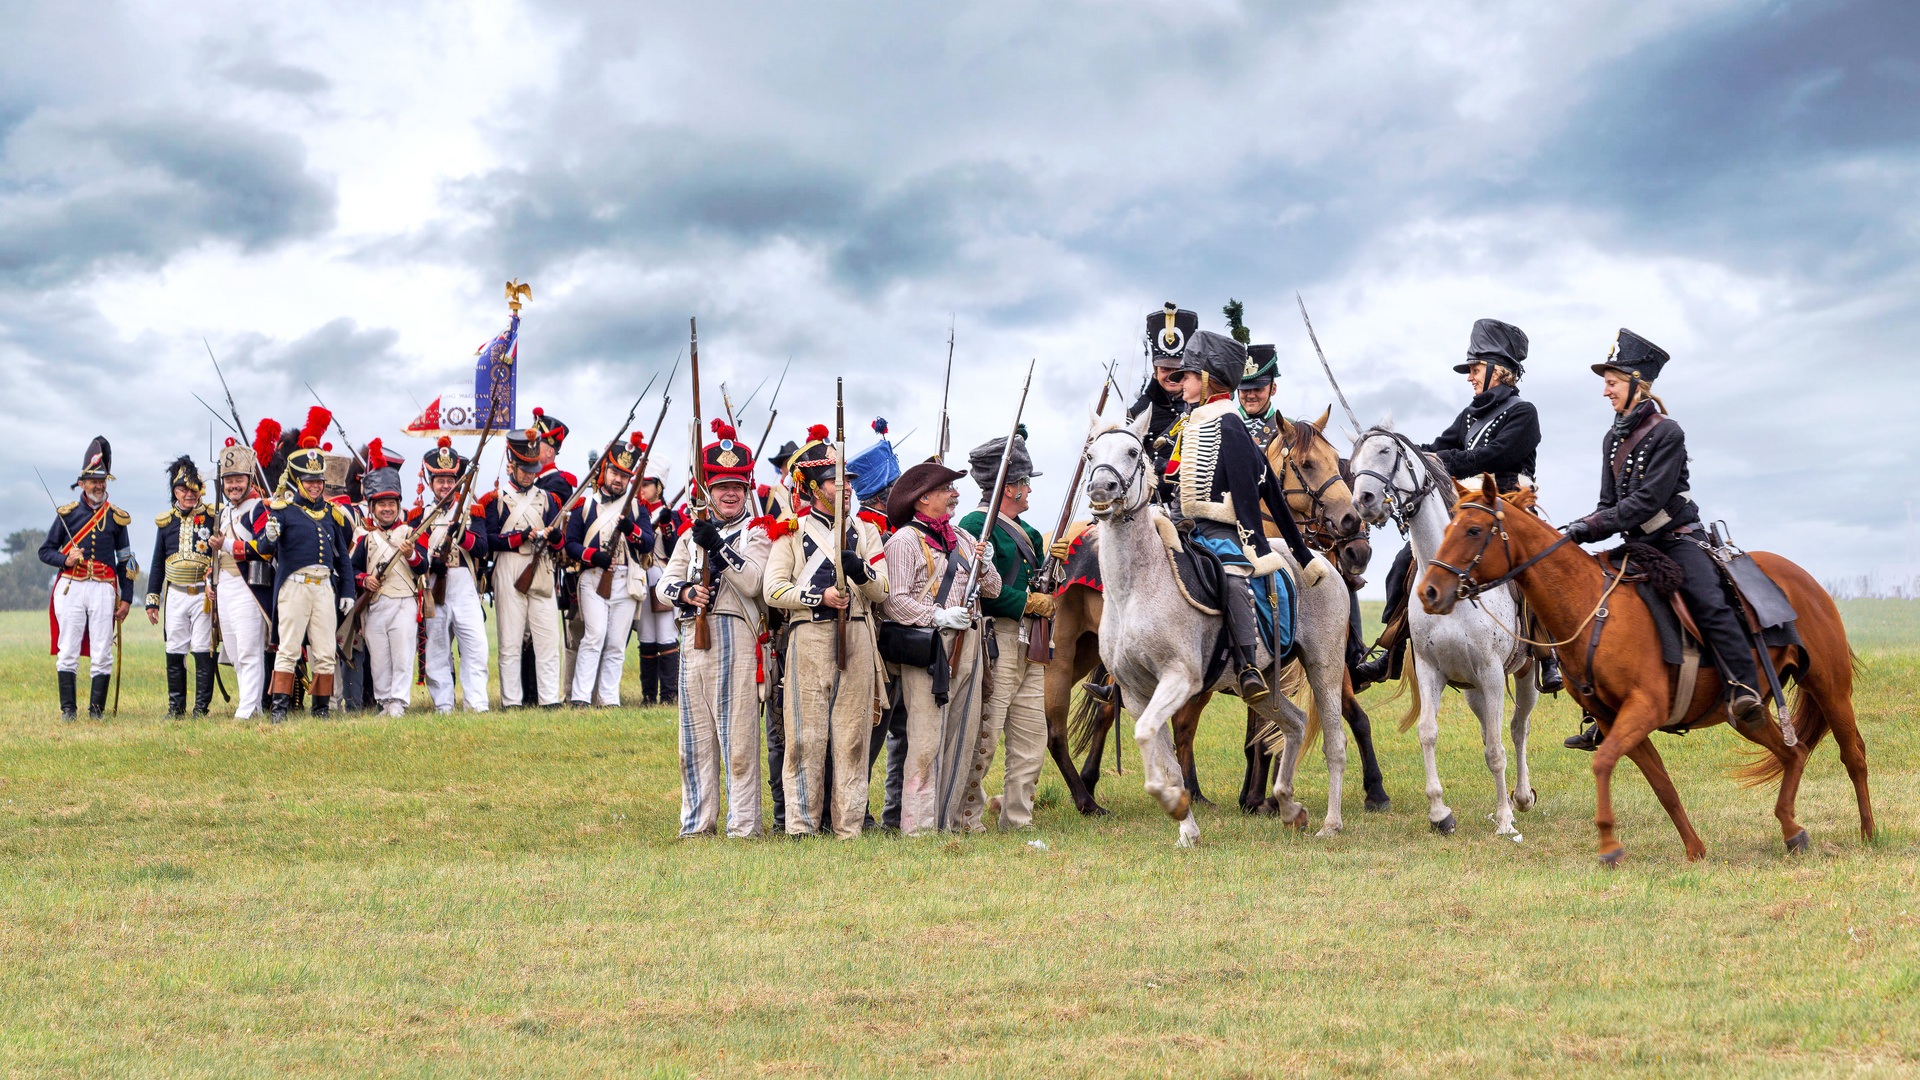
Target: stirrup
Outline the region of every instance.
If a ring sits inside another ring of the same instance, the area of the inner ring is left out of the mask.
[[[1603,741],[1604,737],[1599,728],[1597,723],[1588,723],[1580,732],[1563,741],[1563,746],[1570,749],[1592,752],[1596,751]]]
[[[1239,673],[1240,696],[1248,704],[1258,703],[1270,695],[1270,690],[1262,674],[1256,666],[1246,665]]]
[[[1081,688],[1087,695],[1104,704],[1109,704],[1113,703],[1116,683],[1096,683],[1088,680],[1082,684]]]

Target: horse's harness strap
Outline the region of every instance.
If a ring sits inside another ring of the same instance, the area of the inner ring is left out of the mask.
[[[1603,573],[1609,578],[1609,584],[1601,599],[1600,605],[1591,618],[1591,630],[1584,664],[1579,680],[1579,686],[1582,697],[1595,701],[1594,666],[1597,649],[1609,612],[1606,606],[1607,596],[1626,574],[1628,561],[1623,557],[1621,569],[1618,575],[1603,569]]]

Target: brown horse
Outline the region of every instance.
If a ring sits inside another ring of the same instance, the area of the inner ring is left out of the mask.
[[[1074,690],[1098,664],[1098,630],[1102,613],[1102,593],[1077,582],[1056,593],[1053,628],[1054,662],[1049,664],[1045,680],[1045,708],[1048,721],[1048,749],[1081,814],[1106,814],[1092,796],[1100,776],[1106,736],[1118,719],[1119,707],[1086,700],[1077,721],[1071,714]],[[1366,546],[1341,468],[1338,452],[1322,434],[1330,415],[1330,406],[1316,421],[1288,421],[1265,450],[1271,468],[1278,474],[1289,508],[1309,545],[1323,551],[1333,550],[1343,573],[1364,571]],[[1362,759],[1366,807],[1372,811],[1390,805],[1371,739],[1369,718],[1353,697],[1350,679],[1343,690],[1342,709]],[[1211,693],[1191,698],[1169,721],[1188,790],[1199,804],[1212,805],[1201,792],[1192,749],[1198,725]],[[1246,745],[1247,769],[1239,803],[1248,812],[1270,808],[1266,786],[1274,755],[1264,746],[1250,709]],[[1089,753],[1083,766],[1075,770],[1071,755],[1084,749]],[[1268,537],[1277,537],[1279,531],[1268,516]]]
[[[1494,498],[1495,482],[1487,475],[1479,493],[1462,489],[1442,545],[1415,593],[1429,613],[1444,614],[1460,599],[1513,574],[1551,640],[1559,643],[1569,691],[1606,734],[1591,763],[1596,782],[1600,859],[1615,866],[1625,852],[1615,833],[1610,780],[1619,758],[1626,755],[1640,768],[1683,839],[1689,860],[1700,858],[1705,850],[1648,735],[1669,725],[1679,674],[1664,662],[1654,618],[1635,588],[1618,588],[1614,569],[1564,540],[1554,527],[1528,512],[1534,499],[1530,490]],[[1789,852],[1804,851],[1809,837],[1793,814],[1797,792],[1810,751],[1831,730],[1855,790],[1863,839],[1874,835],[1865,751],[1850,700],[1855,661],[1833,599],[1802,568],[1776,555],[1755,551],[1751,557],[1786,594],[1798,616],[1796,627],[1803,646],[1768,649],[1767,661],[1797,684],[1793,707],[1795,742],[1789,746],[1779,725],[1768,720],[1734,729],[1767,753],[1740,773],[1751,784],[1781,779],[1775,810]],[[1720,678],[1711,665],[1702,665],[1691,703],[1679,724],[1688,731],[1725,721]]]

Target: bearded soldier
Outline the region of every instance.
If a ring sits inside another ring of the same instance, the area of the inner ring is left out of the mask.
[[[350,609],[356,592],[349,557],[353,530],[345,509],[324,500],[326,457],[312,436],[302,437],[300,448],[287,456],[286,469],[294,480],[295,494],[269,503],[248,526],[256,537],[255,549],[275,559],[275,591],[279,641],[270,690],[270,716],[275,724],[284,721],[291,706],[296,670],[304,645],[312,674],[312,714],[317,717],[328,716],[336,668],[336,638],[338,618]]]
[[[638,637],[641,666],[642,706],[673,704],[677,701],[679,664],[677,623],[672,605],[660,599],[656,590],[663,577],[664,567],[673,552],[680,527],[679,517],[664,502],[663,482],[658,475],[639,479],[638,501],[654,537],[653,549],[643,559],[646,582],[641,601],[636,605],[634,628]]]
[[[49,606],[62,717],[69,722],[77,717],[76,685],[78,657],[89,654],[91,679],[89,718],[103,718],[114,664],[113,644],[120,624],[130,609],[138,567],[131,548],[129,532],[130,514],[107,501],[106,483],[111,480],[111,449],[105,437],[93,437],[73,487],[81,489],[82,499],[57,508],[55,520],[38,552],[42,562],[60,570]]]
[[[719,440],[702,448],[702,463],[711,509],[696,517],[665,569],[658,592],[680,615],[682,641],[695,640],[695,615],[704,615],[708,628],[708,649],[684,648],[680,652],[679,739],[682,791],[681,837],[712,833],[717,827],[724,771],[727,808],[726,836],[740,838],[760,833],[759,688],[759,641],[765,614],[761,591],[771,544],[768,519],[752,519],[749,491],[754,464],[750,448],[735,441],[735,430],[717,418],[711,425]]]
[[[221,646],[236,675],[236,719],[250,719],[262,706],[270,660],[272,559],[259,553],[248,523],[259,518],[262,505],[261,494],[253,482],[258,460],[253,449],[229,438],[219,457],[217,481],[224,501],[217,513],[215,541],[217,552],[214,574]]]
[[[452,712],[456,680],[452,648],[457,639],[460,654],[458,684],[468,712],[483,713],[489,710],[488,649],[478,585],[489,553],[484,527],[472,527],[471,507],[455,505],[469,460],[452,448],[450,436],[441,436],[435,448],[424,454],[423,462],[437,513],[431,526],[419,531],[430,510],[415,508],[408,521],[417,531],[415,546],[426,574],[433,610],[423,618],[425,642],[423,665],[428,692],[437,713]]]
[[[540,457],[538,432],[531,430],[507,436],[508,487],[483,496],[479,503],[494,564],[493,581],[503,708],[520,708],[524,702],[520,673],[524,642],[531,640],[538,701],[544,708],[560,707],[561,633],[553,555],[562,543],[562,496],[535,483]],[[532,563],[528,589],[523,594],[515,585]]]
[[[398,471],[385,456],[377,438],[369,444],[363,490],[371,516],[353,549],[352,562],[359,589],[375,594],[363,611],[361,626],[370,663],[371,687],[370,705],[380,708],[388,717],[401,717],[410,702],[418,628],[416,572],[426,566],[426,558],[417,546],[401,511],[403,485]]]
[[[848,511],[844,533],[835,536],[835,502],[849,496],[835,480],[837,458],[824,425],[814,425],[789,462],[789,475],[813,502],[805,518],[781,520],[772,530],[765,584],[767,602],[795,613],[788,646],[785,698],[786,754],[783,779],[787,802],[787,832],[798,837],[822,831],[830,804],[835,834],[844,839],[860,835],[866,812],[868,734],[875,720],[875,689],[882,680],[871,620],[887,594],[887,568],[879,534]],[[830,752],[836,787],[829,798],[821,775]],[[843,592],[837,582],[834,555],[838,554],[848,589]],[[843,611],[847,623],[835,627]]]
[[[584,567],[577,584],[577,604],[584,623],[570,693],[571,704],[620,706],[620,688],[626,654],[625,642],[634,620],[635,603],[646,593],[646,559],[654,546],[654,535],[643,511],[636,514],[627,489],[644,447],[643,435],[634,431],[629,442],[616,444],[598,463],[597,495],[583,500],[569,517],[566,546],[569,557]],[[599,596],[602,579],[610,579],[605,600]]]
[[[149,623],[157,625],[165,610],[164,644],[168,697],[167,718],[186,716],[186,657],[193,655],[195,692],[192,716],[201,717],[208,714],[215,683],[213,596],[209,592],[214,550],[212,539],[217,525],[210,509],[203,504],[204,485],[191,457],[183,455],[166,467],[173,505],[156,518],[156,543],[150,564],[149,587],[145,605]]]
[[[1231,337],[1200,330],[1188,337],[1177,364],[1182,397],[1191,410],[1179,422],[1175,446],[1165,472],[1178,497],[1179,515],[1191,521],[1192,541],[1214,553],[1228,574],[1223,600],[1241,698],[1253,704],[1270,693],[1255,659],[1260,640],[1248,578],[1279,570],[1283,563],[1271,550],[1264,532],[1261,509],[1263,501],[1301,571],[1301,582],[1309,588],[1324,578],[1328,563],[1314,560],[1294,526],[1283,494],[1239,417],[1232,395],[1246,367],[1246,349]]]
[[[1043,765],[1048,734],[1044,698],[1045,665],[1028,663],[1024,629],[1028,618],[1052,616],[1053,595],[1029,589],[1030,576],[1042,562],[1046,545],[1039,533],[1019,517],[1030,507],[1034,471],[1021,424],[1009,453],[998,518],[989,531],[986,521],[1006,437],[1000,437],[973,449],[969,455],[970,478],[981,492],[981,506],[961,519],[958,526],[965,534],[987,537],[992,549],[992,566],[1002,581],[998,594],[981,602],[998,649],[992,661],[992,690],[984,705],[988,731],[987,758],[989,767],[995,738],[1004,746],[1003,793],[989,801],[988,809],[996,814],[1000,828],[1017,829],[1031,826],[1034,790]]]
[[[1450,478],[1468,478],[1491,472],[1503,493],[1533,485],[1537,447],[1541,437],[1536,407],[1519,396],[1518,389],[1528,351],[1528,337],[1518,327],[1493,319],[1480,319],[1473,324],[1466,360],[1453,368],[1466,376],[1475,396],[1439,438],[1421,448],[1435,454]],[[1387,626],[1376,645],[1378,655],[1353,667],[1355,690],[1383,679],[1399,678],[1407,637],[1406,609],[1412,553],[1410,545],[1402,548],[1386,578],[1387,605],[1381,617]],[[1550,649],[1540,663],[1539,686],[1552,693],[1563,685]]]

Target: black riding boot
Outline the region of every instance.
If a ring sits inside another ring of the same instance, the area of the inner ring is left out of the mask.
[[[334,675],[329,674],[315,676],[311,689],[312,715],[317,718],[324,718],[330,716],[330,700],[333,690]]]
[[[1563,741],[1563,747],[1589,752],[1594,752],[1605,738],[1596,723],[1589,718],[1583,717],[1585,725],[1581,731]]]
[[[649,707],[657,704],[659,699],[658,688],[658,646],[654,643],[642,641],[639,646],[641,689],[641,707]]]
[[[74,722],[77,718],[76,689],[76,674],[72,672],[57,672],[57,678],[62,719],[67,722]]]
[[[1542,692],[1557,693],[1564,689],[1564,681],[1556,653],[1550,652],[1546,658],[1538,661],[1538,687]]]
[[[1385,581],[1386,601],[1382,616],[1385,629],[1376,644],[1377,654],[1350,668],[1356,693],[1375,683],[1399,678],[1402,669],[1407,628],[1407,607],[1411,584],[1412,551],[1409,543],[1397,555]]]
[[[1242,699],[1249,704],[1257,703],[1268,696],[1269,690],[1263,675],[1256,663],[1259,634],[1252,598],[1246,579],[1229,574],[1223,588],[1229,636],[1233,645],[1234,662],[1238,670],[1237,678]]]
[[[186,675],[185,662],[186,658],[184,654],[166,653],[165,658],[165,667],[168,692],[167,719],[176,719],[185,715]]]
[[[98,720],[104,718],[111,675],[100,674],[92,676],[89,712],[90,719]]]
[[[678,699],[679,649],[677,645],[663,646],[657,656],[660,703],[667,706],[677,705]]]
[[[195,666],[195,690],[193,715],[197,717],[207,717],[214,692],[216,672],[216,662],[211,652],[197,652],[193,654]]]
[[[1111,704],[1117,692],[1117,683],[1111,678],[1104,665],[1098,662],[1081,687],[1089,697],[1104,704]]]

